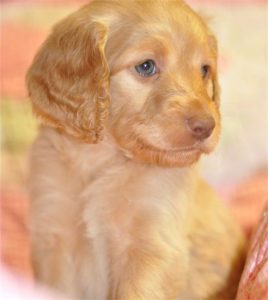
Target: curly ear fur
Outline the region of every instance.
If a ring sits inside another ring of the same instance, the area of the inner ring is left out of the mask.
[[[33,104],[33,110],[40,117],[43,122],[80,139],[87,142],[95,143],[102,139],[103,128],[108,116],[109,102],[110,103],[108,90],[109,84],[109,70],[104,53],[104,49],[107,38],[107,27],[102,23],[90,20],[89,12],[85,9],[81,9],[78,15],[75,13],[56,25],[52,33],[45,42],[37,54],[27,75],[28,90]]]

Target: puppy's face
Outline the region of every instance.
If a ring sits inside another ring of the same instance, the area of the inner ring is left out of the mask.
[[[216,62],[217,51],[216,42],[202,19],[180,0],[140,1],[96,0],[68,17],[57,25],[38,53],[28,73],[28,86],[34,110],[44,122],[79,139],[90,143],[100,141],[106,133],[112,135],[118,146],[132,159],[163,166],[187,166],[195,162],[202,153],[209,153],[214,147],[218,140],[220,125]]]
[[[187,166],[196,161],[202,153],[209,153],[214,147],[218,140],[220,125],[219,105],[216,93],[216,43],[199,17],[194,14],[188,7],[178,2],[168,1],[163,7],[156,1],[147,1],[147,7],[134,12],[138,16],[134,24],[126,29],[122,28],[125,39],[120,41],[119,51],[113,46],[114,51],[108,50],[112,43],[107,44],[107,58],[112,57],[109,62],[111,71],[110,86],[111,105],[109,123],[109,129],[119,145],[134,159],[146,162],[168,166]]]

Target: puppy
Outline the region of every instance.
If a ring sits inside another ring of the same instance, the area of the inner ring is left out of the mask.
[[[38,52],[28,73],[27,80],[34,111],[43,123],[32,151],[30,188],[32,201],[31,209],[32,257],[35,276],[38,280],[75,298],[96,300],[109,299],[130,300],[183,299],[187,300],[210,299],[230,299],[234,297],[243,255],[243,237],[226,210],[206,183],[199,177],[197,162],[202,153],[210,153],[217,143],[220,131],[219,92],[217,80],[217,45],[214,37],[202,19],[181,0],[124,0],[100,0],[93,1],[58,24]]]

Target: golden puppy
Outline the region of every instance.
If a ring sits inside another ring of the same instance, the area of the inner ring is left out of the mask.
[[[45,42],[35,58],[27,77],[29,91],[35,112],[44,124],[33,147],[31,162],[31,209],[32,255],[34,270],[37,279],[76,298],[97,300],[108,299],[134,300],[179,299],[193,300],[202,299],[232,299],[239,276],[238,272],[243,250],[243,238],[225,209],[209,187],[200,179],[196,162],[202,153],[210,153],[218,141],[220,126],[219,99],[216,62],[217,48],[215,39],[201,18],[180,0],[123,0],[100,0],[92,2],[59,23]]]

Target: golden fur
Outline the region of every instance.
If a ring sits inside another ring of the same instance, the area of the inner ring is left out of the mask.
[[[57,25],[36,56],[27,76],[28,87],[34,110],[44,124],[32,149],[30,186],[32,202],[31,209],[32,257],[35,274],[37,279],[76,298],[87,299],[141,299],[145,300],[168,299],[233,299],[242,261],[243,243],[242,235],[223,206],[205,182],[199,177],[197,162],[201,154],[211,152],[217,143],[220,130],[219,95],[217,79],[217,49],[216,40],[202,19],[183,2],[178,0],[137,1],[101,0],[94,1],[68,17]],[[150,59],[155,62],[157,70],[154,75],[146,77],[139,74],[134,67]],[[209,65],[208,75],[202,75],[202,65]]]

